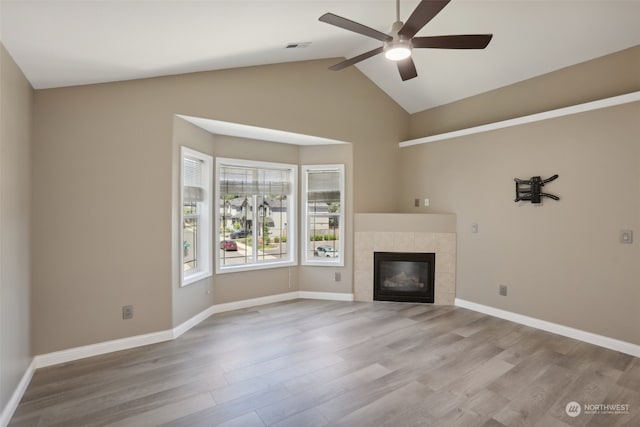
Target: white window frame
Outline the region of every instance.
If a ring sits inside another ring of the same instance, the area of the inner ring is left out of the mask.
[[[213,200],[211,188],[213,180],[213,157],[184,146],[181,147],[180,168],[180,241],[181,254],[180,258],[181,262],[180,266],[181,278],[180,286],[183,287],[212,276],[213,275],[212,262],[212,216]],[[199,205],[200,219],[198,225],[198,268],[185,272],[184,267],[184,254],[183,250],[184,234],[184,157],[195,159],[203,162],[203,172],[204,178],[203,186],[204,200]]]
[[[220,266],[220,251],[216,249],[215,254],[216,274],[233,273],[233,272],[259,270],[292,266],[296,266],[298,262],[297,255],[298,247],[297,243],[298,237],[297,222],[298,212],[297,208],[298,200],[298,165],[281,163],[248,160],[227,158],[216,158],[215,191],[216,189],[215,232],[216,241],[219,241],[219,234],[221,217],[219,206],[219,198],[222,193],[220,189],[220,168],[226,166],[235,167],[261,168],[274,169],[289,169],[291,172],[290,180],[291,188],[291,193],[287,198],[287,242],[288,246],[287,251],[288,255],[287,259],[270,262],[257,262],[254,251],[254,262],[250,264]],[[254,243],[258,241],[258,227],[254,225],[252,228],[253,239]],[[257,203],[253,203],[254,208],[253,217],[257,219]]]
[[[345,265],[345,241],[346,237],[345,224],[345,168],[344,164],[324,164],[322,165],[302,165],[302,189],[301,202],[303,207],[302,230],[302,258],[301,265],[316,266],[329,266],[333,267]],[[308,171],[338,171],[340,174],[340,209],[339,222],[340,226],[339,251],[338,257],[322,259],[309,258],[310,249],[309,245],[311,244],[309,232],[308,191]]]

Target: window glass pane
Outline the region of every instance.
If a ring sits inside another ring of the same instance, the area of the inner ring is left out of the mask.
[[[198,234],[199,232],[198,227],[199,217],[198,206],[203,199],[203,162],[198,159],[183,157],[183,220],[183,270],[186,271],[198,269]]]
[[[198,223],[197,204],[193,203],[191,204],[185,203],[183,206],[184,211],[183,234],[183,267],[184,271],[192,270],[198,268]]]
[[[220,252],[220,265],[225,266],[232,265],[249,264],[253,262],[253,238],[252,234],[253,224],[253,197],[239,194],[234,194],[220,193],[220,228],[219,232]]]
[[[181,287],[193,283],[211,274],[211,247],[212,243],[211,228],[211,222],[212,216],[211,207],[212,157],[188,148],[181,147],[182,161],[182,235],[181,248],[183,268],[181,283]]]
[[[219,167],[219,236],[219,267],[247,266],[292,260],[291,244],[288,242],[291,218],[290,205],[293,195],[295,171],[289,166],[285,165],[281,168],[270,164],[255,162],[255,168],[238,161],[240,165],[226,164],[221,159]]]
[[[310,239],[307,243],[308,252],[307,257],[308,260],[324,260],[328,258],[339,258],[340,254],[340,231],[339,216],[326,214],[324,215],[310,215],[307,221],[308,226],[307,235]]]
[[[280,261],[278,260],[288,259],[287,241],[288,215],[288,200],[286,195],[270,195],[257,198],[259,202],[258,208],[259,228],[258,250],[257,253],[259,262]]]

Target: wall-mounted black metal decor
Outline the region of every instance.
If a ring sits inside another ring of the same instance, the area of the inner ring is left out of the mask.
[[[531,201],[531,203],[541,203],[541,197],[547,197],[555,200],[559,200],[559,197],[551,194],[541,192],[541,187],[550,182],[558,178],[557,174],[549,178],[544,180],[539,176],[532,177],[528,180],[523,180],[516,178],[514,178],[516,195],[515,202],[522,201]]]

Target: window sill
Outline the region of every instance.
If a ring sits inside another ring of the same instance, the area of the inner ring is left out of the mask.
[[[213,276],[214,275],[210,272],[206,271],[207,272],[199,272],[191,274],[182,278],[181,288],[205,279]]]
[[[295,266],[298,264],[294,259],[293,261],[273,262],[261,264],[242,265],[234,266],[230,266],[218,267],[216,270],[216,274],[222,274],[240,272],[269,269],[287,267]]]
[[[313,261],[304,261],[300,264],[303,266],[311,266],[332,267],[344,267],[344,264],[345,265],[343,260],[337,260],[325,261],[319,260],[315,260]]]

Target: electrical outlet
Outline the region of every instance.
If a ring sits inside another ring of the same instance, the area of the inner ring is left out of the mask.
[[[133,317],[134,312],[133,311],[133,305],[126,305],[122,307],[122,319],[125,320],[132,319]]]
[[[473,234],[477,234],[478,232],[478,224],[476,223],[472,223],[471,227],[471,231]]]
[[[505,285],[499,285],[499,295],[503,296],[507,296],[507,286]]]
[[[414,207],[420,207],[420,201],[417,197],[415,200],[414,198]]]
[[[341,273],[339,272],[334,272],[334,281],[337,282],[341,281]]]
[[[427,198],[426,197],[423,201],[424,207],[429,207],[430,203],[430,200]]]

